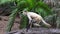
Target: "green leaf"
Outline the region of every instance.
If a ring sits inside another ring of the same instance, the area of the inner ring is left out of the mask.
[[[35,11],[43,17],[50,15],[52,13],[49,13],[45,10],[42,8],[36,8]]]
[[[20,7],[20,10],[22,10],[26,8],[27,6],[27,5],[26,1],[20,1],[17,5],[19,9]]]
[[[14,9],[12,13],[9,17],[9,20],[6,28],[6,32],[10,32],[12,27],[14,23],[14,21],[18,11],[17,10],[19,9],[15,9],[15,11]]]
[[[26,0],[26,1],[28,4],[28,8],[31,9],[35,7],[35,1],[33,0]]]
[[[21,15],[21,18],[20,29],[22,29],[26,28],[28,21],[28,20],[27,16]]]
[[[0,5],[3,4],[15,1],[13,0],[0,0]]]
[[[39,6],[49,12],[50,10],[51,12],[51,10],[49,6],[43,2],[39,1],[37,4],[37,6]]]

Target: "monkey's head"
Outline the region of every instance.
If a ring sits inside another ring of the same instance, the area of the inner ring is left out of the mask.
[[[27,15],[28,10],[27,9],[29,8],[27,8],[23,10],[22,13],[23,15]]]
[[[22,13],[23,15],[27,15],[27,12],[29,11],[23,11]]]

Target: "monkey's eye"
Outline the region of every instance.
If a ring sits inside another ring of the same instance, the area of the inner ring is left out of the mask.
[[[22,13],[24,12],[19,12]]]
[[[25,10],[24,12],[26,12]]]

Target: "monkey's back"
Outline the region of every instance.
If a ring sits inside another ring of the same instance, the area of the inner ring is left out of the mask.
[[[28,15],[30,15],[32,19],[39,20],[42,18],[41,15],[38,14],[33,12],[28,12]]]

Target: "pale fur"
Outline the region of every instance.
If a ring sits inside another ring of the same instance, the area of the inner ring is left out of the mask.
[[[23,12],[23,14],[27,16],[30,21],[32,20],[32,19],[38,23],[34,24],[38,26],[39,26],[39,23],[42,21],[45,25],[50,26],[52,26],[50,24],[46,23],[42,17],[40,17],[42,16],[38,14],[33,12]],[[37,24],[38,24],[38,25],[37,25]]]

